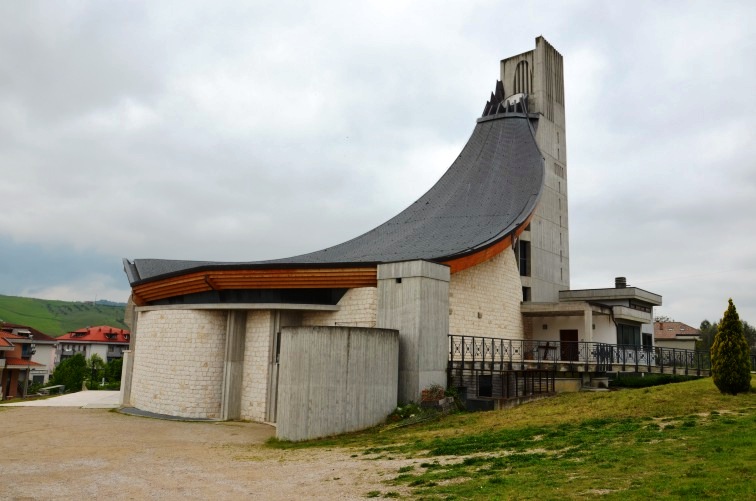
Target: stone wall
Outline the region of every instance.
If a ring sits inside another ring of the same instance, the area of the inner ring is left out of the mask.
[[[139,409],[156,413],[191,418],[218,418],[220,413],[227,312],[208,310],[161,310],[139,312],[138,335],[135,342],[131,396],[131,404]]]
[[[450,334],[517,339],[524,339],[524,327],[520,309],[522,297],[522,286],[513,251],[509,248],[491,259],[471,268],[452,274],[449,286],[449,305],[450,309],[449,326]]]
[[[340,310],[335,312],[327,311],[304,311],[302,317],[302,325],[327,326],[341,326],[372,327],[376,326],[377,291],[375,287],[349,289],[338,303]]]
[[[244,370],[242,388],[241,415],[243,419],[258,421],[266,421],[267,392],[268,392],[269,369],[271,365],[271,343],[274,328],[273,323],[275,313],[270,310],[250,310],[247,315],[246,336],[246,342],[244,356]]]

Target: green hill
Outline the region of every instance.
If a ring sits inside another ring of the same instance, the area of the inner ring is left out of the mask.
[[[91,302],[74,302],[54,300],[49,300],[0,295],[0,320],[12,323],[30,326],[48,335],[56,337],[70,331],[89,326],[104,325],[123,328],[129,328],[123,323],[125,305],[106,301],[98,301],[95,305]]]

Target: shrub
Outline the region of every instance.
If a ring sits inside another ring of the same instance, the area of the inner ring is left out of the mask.
[[[422,390],[421,395],[421,402],[436,402],[441,399],[445,397],[445,389],[442,385],[434,384],[429,387]]]
[[[61,362],[55,369],[49,381],[49,385],[64,385],[67,391],[79,391],[82,387],[83,382],[88,375],[87,362],[83,354],[77,353],[72,357]]]
[[[403,420],[411,418],[421,414],[424,411],[416,404],[411,402],[409,403],[398,407],[390,414],[388,418],[388,422],[394,422]]]
[[[122,359],[116,358],[109,361],[106,366],[105,371],[105,375],[106,381],[111,382],[120,382],[121,378],[122,366]]]
[[[38,382],[31,382],[29,385],[27,395],[33,395],[39,393],[40,390],[44,385],[45,387],[44,383]]]
[[[105,362],[99,354],[94,353],[87,361],[87,365],[89,372],[88,378],[90,381],[90,383],[99,383],[105,376],[106,367],[107,367]],[[94,387],[89,389],[95,389]]]
[[[743,329],[743,325],[740,320],[732,299],[729,299],[729,305],[720,324],[710,351],[712,379],[722,394],[734,394],[750,391],[750,350]]]

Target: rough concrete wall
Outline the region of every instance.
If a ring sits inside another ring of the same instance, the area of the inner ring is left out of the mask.
[[[131,404],[140,409],[157,413],[190,418],[218,418],[220,412],[226,323],[227,313],[223,311],[197,310],[162,310],[140,312],[138,320],[139,334],[134,346],[133,375],[131,393]]]
[[[449,286],[449,305],[450,309],[449,328],[451,334],[516,339],[524,339],[524,327],[520,309],[522,294],[520,278],[513,251],[508,248],[493,258],[471,268],[452,274]]]
[[[450,271],[449,267],[425,261],[418,260],[403,262],[382,264],[378,266],[378,291],[377,326],[384,328],[397,329],[399,333],[399,402],[404,403],[420,400],[422,390],[434,384],[445,385],[448,355],[449,311],[449,287]]]
[[[122,367],[122,372],[121,383],[119,393],[119,405],[128,407],[132,406],[131,401],[131,386],[132,380],[130,376],[133,368],[133,353],[130,349],[123,352]]]
[[[531,300],[535,302],[557,302],[559,290],[569,289],[570,280],[569,263],[569,238],[565,115],[563,58],[544,38],[537,37],[535,50],[506,59],[501,62],[500,73],[507,97],[515,93],[514,82],[517,64],[527,60],[532,86],[529,93],[529,112],[540,114],[536,135],[536,141],[544,157],[545,166],[544,189],[533,219],[530,225],[531,230],[520,237],[531,242],[531,276],[522,278],[523,285],[531,288]]]
[[[247,315],[246,338],[244,357],[244,368],[242,388],[241,417],[246,420],[265,421],[271,338],[273,334],[273,312],[269,310],[250,310]]]
[[[280,439],[302,440],[359,430],[378,424],[395,408],[397,401],[399,334],[396,330],[351,327],[289,327],[282,329],[277,434]]]
[[[302,325],[337,326],[375,327],[376,319],[377,289],[373,287],[349,289],[338,304],[341,309],[335,312],[323,311],[308,311],[302,313]]]

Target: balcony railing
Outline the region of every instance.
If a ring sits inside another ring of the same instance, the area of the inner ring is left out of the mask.
[[[460,368],[485,371],[538,370],[614,372],[647,372],[704,376],[710,375],[710,360],[708,352],[702,351],[631,345],[621,345],[592,342],[567,342],[540,340],[518,340],[471,336],[449,335],[449,369]],[[752,356],[752,365],[756,364]]]

